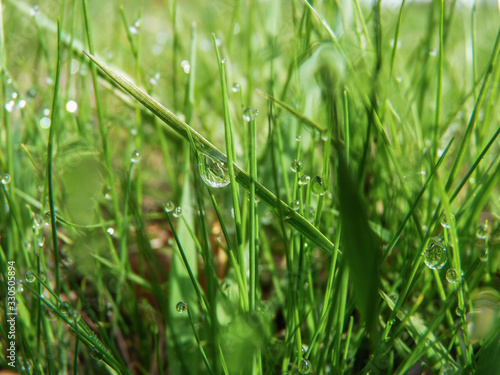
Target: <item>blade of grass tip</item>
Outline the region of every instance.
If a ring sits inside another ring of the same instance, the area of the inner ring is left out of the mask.
[[[339,166],[338,174],[340,207],[342,227],[342,236],[345,249],[344,253],[350,270],[352,283],[358,308],[366,324],[366,329],[369,334],[373,345],[376,341],[376,329],[377,315],[372,310],[377,308],[380,298],[378,294],[379,277],[378,273],[380,254],[368,222],[365,209],[348,169],[344,156],[338,152]]]
[[[456,158],[449,175],[445,188],[446,192],[450,189],[453,183],[466,151],[479,114],[482,103],[488,91],[488,88],[500,50],[500,28],[499,28],[495,44],[487,69],[487,73],[484,78],[479,95],[474,106],[473,112],[470,119],[461,144]]]
[[[438,66],[436,97],[436,106],[434,123],[433,140],[433,150],[432,157],[435,158],[439,146],[438,139],[438,135],[440,126],[441,116],[442,95],[443,79],[443,70],[444,48],[443,34],[444,24],[444,0],[440,0],[440,13],[439,36],[439,51]]]
[[[404,8],[406,1],[407,0],[403,0],[400,7],[399,13],[394,36],[393,46],[392,50],[390,68],[390,77],[392,77],[394,63],[396,55],[396,49],[397,51],[399,37],[400,29],[402,21],[403,8]]]
[[[170,128],[187,140],[190,133],[198,149],[203,149],[211,153],[216,159],[225,161],[227,159],[225,155],[197,132],[154,99],[142,90],[105,65],[92,55],[84,51],[88,58],[107,74],[112,80],[157,116]],[[285,219],[289,224],[302,233],[314,244],[329,254],[333,254],[334,248],[332,243],[316,228],[303,217],[294,211],[292,208],[282,201],[278,203],[276,196],[265,187],[257,181],[255,181],[256,189],[256,195],[276,212],[280,203],[283,210]],[[250,184],[250,176],[236,164],[232,163],[235,171],[235,181],[248,191]]]
[[[61,34],[59,20],[57,20],[57,42],[58,48],[57,56],[56,73],[54,87],[54,92],[51,111],[51,122],[47,150],[47,169],[48,185],[49,201],[51,226],[55,268],[56,287],[56,293],[59,298],[60,295],[61,288],[60,271],[60,258],[57,233],[54,196],[53,177],[53,147],[56,124],[58,121],[57,114],[58,106],[57,108],[61,67],[61,55],[62,51]]]

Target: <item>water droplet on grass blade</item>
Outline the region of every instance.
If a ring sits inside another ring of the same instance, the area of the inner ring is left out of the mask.
[[[311,365],[308,359],[302,359],[299,364],[299,372],[302,374],[309,374],[311,371]]]
[[[324,195],[325,193],[324,186],[323,188],[322,178],[319,176],[317,176],[313,178],[312,183],[312,192],[317,195]]]
[[[167,201],[163,206],[163,208],[165,211],[170,213],[171,212],[175,209],[175,204],[171,201]]]
[[[40,126],[44,129],[46,129],[50,128],[51,124],[51,122],[50,118],[46,117],[43,117],[40,121]]]
[[[488,225],[486,224],[482,225],[479,225],[477,228],[476,233],[476,237],[479,239],[485,240],[488,236]]]
[[[187,304],[185,302],[181,301],[179,302],[178,302],[176,306],[176,310],[178,313],[182,313],[186,311],[187,307]]]
[[[255,119],[258,114],[258,110],[254,109],[250,107],[247,107],[243,112],[242,118],[243,116],[244,121],[249,122],[255,120]]]
[[[461,276],[457,271],[455,268],[451,268],[447,270],[446,274],[446,278],[449,283],[454,284],[460,281],[461,277]]]
[[[182,209],[179,205],[178,207],[176,207],[173,213],[173,216],[177,218],[181,217],[182,215]]]
[[[451,216],[450,216],[445,213],[443,213],[442,217],[441,215],[441,220],[440,222],[442,227],[448,229],[449,229],[452,227],[452,223],[455,219],[455,217],[452,213]]]
[[[184,60],[182,61],[181,62],[181,66],[183,69],[184,73],[189,74],[190,72],[190,68],[191,68],[190,64],[188,60]]]
[[[71,113],[75,113],[78,107],[78,106],[76,102],[72,100],[71,100],[66,103],[66,110]]]
[[[67,314],[68,312],[71,308],[70,304],[68,302],[64,301],[65,302],[61,302],[59,306],[59,309],[62,314]]]
[[[298,182],[300,186],[301,185],[304,186],[308,184],[310,180],[310,177],[307,175],[302,175],[299,180]]]
[[[296,211],[300,209],[300,201],[298,200],[294,200],[296,201],[292,202],[292,206],[291,204],[292,209]]]
[[[131,155],[131,159],[130,157],[131,162],[135,164],[139,162],[141,160],[142,156],[140,152],[136,150],[134,150]]]
[[[230,182],[228,169],[226,161],[216,156],[212,156],[204,153],[200,153],[199,164],[199,169],[202,180],[208,185],[214,188],[219,188],[227,186]]]
[[[30,15],[33,17],[39,14],[40,10],[38,5],[36,3],[30,10]]]
[[[447,250],[444,246],[436,242],[432,242],[424,253],[424,261],[427,266],[432,269],[442,269],[447,262]]]
[[[232,87],[232,92],[236,93],[239,92],[240,92],[241,88],[240,84],[238,83],[234,83]]]
[[[101,360],[103,357],[102,353],[101,353],[97,348],[93,347],[89,349],[92,357],[97,360]]]
[[[5,173],[0,176],[0,182],[4,185],[5,185],[9,184],[11,179],[9,174]]]
[[[36,278],[34,274],[30,271],[27,271],[25,277],[26,282],[31,283],[33,283],[34,282]]]
[[[301,172],[302,170],[302,162],[299,160],[295,159],[291,164],[291,168],[292,172],[297,173]]]
[[[15,104],[14,100],[10,100],[10,101],[6,103],[4,107],[7,112],[12,112],[13,108],[14,110]]]

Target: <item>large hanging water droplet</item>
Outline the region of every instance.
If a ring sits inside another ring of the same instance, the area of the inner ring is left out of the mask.
[[[178,313],[182,313],[186,311],[187,307],[187,304],[185,302],[181,301],[179,302],[178,302],[176,306],[176,310]]]
[[[449,283],[454,284],[460,281],[461,277],[461,276],[455,268],[451,268],[447,270],[446,274],[446,278]]]
[[[36,278],[34,274],[30,271],[27,271],[25,277],[26,282],[31,283],[33,283],[34,282]]]
[[[312,182],[312,186],[311,188],[313,193],[317,195],[324,195],[325,193],[324,187],[323,185],[322,178],[319,176],[317,176],[313,178]]]
[[[248,122],[255,120],[256,116],[258,115],[258,111],[257,110],[250,107],[248,107],[243,111],[243,115],[242,116],[245,121]]]
[[[310,177],[307,175],[302,175],[299,180],[298,182],[300,186],[301,185],[304,186],[308,184],[310,180]]]
[[[441,215],[441,220],[440,222],[442,227],[448,229],[449,229],[452,227],[452,223],[455,219],[455,217],[453,214],[449,215],[445,213],[443,213],[442,217]]]
[[[167,201],[163,206],[163,208],[165,211],[170,213],[171,212],[175,209],[175,204],[171,201]]]
[[[297,173],[301,172],[302,170],[302,162],[299,160],[295,159],[291,164],[291,168],[292,172]]]
[[[309,374],[311,371],[311,365],[308,359],[302,359],[299,364],[299,372],[302,374]]]
[[[208,185],[214,188],[219,188],[227,186],[230,183],[228,167],[227,166],[227,162],[219,157],[210,155],[204,153],[200,153],[199,165],[199,169],[202,180]]]
[[[130,159],[133,164],[137,163],[141,160],[142,156],[140,152],[136,150],[134,150],[131,155],[131,157]]]
[[[4,185],[5,185],[9,184],[11,179],[9,174],[5,173],[0,176],[0,182]]]
[[[442,269],[447,262],[447,249],[442,245],[436,242],[432,242],[424,253],[424,261],[427,266],[432,269]]]

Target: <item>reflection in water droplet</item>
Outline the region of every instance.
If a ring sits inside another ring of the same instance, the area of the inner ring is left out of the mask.
[[[258,111],[257,110],[250,107],[247,107],[243,112],[242,118],[243,116],[244,121],[249,122],[255,120],[256,116],[258,115]]]
[[[446,278],[449,283],[454,284],[460,281],[461,277],[461,276],[457,271],[455,268],[451,268],[447,270],[446,274]]]
[[[232,92],[236,93],[240,91],[241,89],[241,87],[239,83],[234,83],[232,87]]]
[[[171,212],[175,209],[175,204],[171,201],[167,201],[163,206],[163,208],[165,211],[170,213]]]
[[[427,266],[432,269],[442,269],[447,262],[447,250],[444,246],[436,242],[432,242],[424,253],[424,261]]]
[[[182,214],[182,209],[179,205],[178,207],[176,207],[173,213],[173,215],[174,217],[179,218]]]
[[[443,213],[442,217],[441,215],[441,220],[440,222],[442,227],[448,229],[449,229],[452,227],[452,223],[455,219],[455,217],[452,213],[451,216],[449,216],[445,213]]]
[[[214,188],[219,188],[227,186],[230,182],[228,169],[226,160],[215,156],[210,155],[206,153],[199,153],[199,169],[202,180],[208,185]]]
[[[301,172],[302,168],[302,162],[299,160],[295,159],[291,164],[291,168],[292,172],[297,173]]]
[[[322,178],[319,176],[317,176],[313,178],[312,183],[312,192],[317,195],[324,195],[325,193],[325,191],[323,185]]]
[[[31,283],[33,283],[34,282],[36,278],[34,274],[30,271],[27,271],[25,276],[26,282]]]
[[[296,211],[300,209],[300,201],[298,200],[294,200],[296,201],[292,202],[292,206],[291,204],[292,209]]]
[[[309,374],[311,371],[311,365],[308,359],[302,359],[299,364],[299,372],[302,374]]]
[[[182,313],[186,311],[187,307],[187,304],[185,302],[181,301],[179,302],[178,302],[176,306],[176,310],[178,313]]]
[[[5,185],[9,184],[11,179],[9,174],[5,173],[0,176],[0,182],[4,185]]]
[[[310,180],[310,177],[307,175],[302,175],[299,180],[298,184],[304,186],[308,184]]]
[[[130,159],[133,164],[137,163],[141,160],[142,156],[140,152],[136,150],[134,150],[131,155],[131,157]]]

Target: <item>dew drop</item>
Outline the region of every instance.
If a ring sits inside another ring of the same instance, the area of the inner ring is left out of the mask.
[[[303,136],[299,135],[295,137],[297,138],[295,140],[298,142],[300,142],[302,138],[302,137]]]
[[[461,277],[461,276],[457,271],[455,268],[451,268],[447,270],[446,274],[446,278],[449,283],[454,284],[460,281]]]
[[[458,307],[457,307],[455,311],[456,315],[461,317],[462,316],[464,315],[464,310],[462,308]]]
[[[43,228],[44,224],[44,220],[43,219],[40,215],[36,214],[33,219],[33,225],[34,229],[38,230],[42,228]]]
[[[479,258],[481,262],[486,262],[488,261],[489,251],[488,247],[486,246],[479,248]]]
[[[35,280],[36,279],[34,274],[30,271],[27,271],[25,275],[25,278],[26,282],[31,283],[33,283]]]
[[[292,202],[292,206],[291,204],[292,209],[296,211],[300,209],[300,201],[298,200],[294,200],[296,201]]]
[[[41,234],[37,235],[36,240],[37,244],[39,247],[43,247],[45,240],[45,238],[42,232]]]
[[[78,107],[77,103],[73,100],[71,100],[66,103],[66,110],[71,113],[77,112],[76,111]]]
[[[80,318],[80,313],[75,309],[69,309],[67,313],[68,318],[69,318],[74,321],[78,321]]]
[[[322,178],[319,176],[317,176],[313,178],[312,183],[312,192],[317,195],[324,195],[325,193],[324,187],[322,182]]]
[[[59,306],[59,309],[62,314],[67,314],[70,309],[71,311],[71,307],[69,303],[65,301],[63,302],[61,302]]]
[[[311,365],[308,359],[302,359],[299,364],[299,372],[302,374],[309,374],[311,371]]]
[[[173,216],[177,218],[181,217],[182,215],[182,209],[179,205],[178,207],[176,207],[173,213]]]
[[[424,253],[424,261],[427,266],[431,269],[442,269],[447,262],[447,250],[444,246],[436,242],[432,242]]]
[[[240,84],[238,83],[234,83],[232,86],[232,92],[236,93],[239,92],[240,92],[241,88]]]
[[[295,159],[291,164],[291,168],[292,172],[297,173],[301,172],[302,170],[302,162],[299,160]]]
[[[9,174],[5,173],[0,176],[0,182],[4,185],[5,185],[9,184],[11,179]]]
[[[190,72],[191,67],[189,61],[187,60],[182,60],[181,63],[181,67],[182,67],[185,74],[189,74]]]
[[[93,346],[90,350],[91,355],[94,359],[99,360],[101,360],[103,357],[102,353],[96,348],[94,347]]]
[[[165,211],[170,213],[170,212],[174,211],[175,207],[175,204],[171,201],[167,201],[163,206],[163,208]]]
[[[479,239],[485,240],[488,236],[488,226],[486,223],[483,225],[478,225],[476,231],[476,237]]]
[[[221,284],[221,287],[222,291],[227,292],[229,289],[231,285],[229,281],[225,280],[223,280]]]
[[[10,101],[6,103],[4,107],[7,112],[12,112],[12,110],[13,110],[15,106],[15,102],[14,100],[10,100]]]
[[[47,211],[44,213],[43,220],[46,223],[44,224],[50,225],[51,223],[51,212],[49,211]]]
[[[39,14],[40,11],[39,6],[40,5],[35,4],[30,10],[30,14],[33,18],[34,17]]]
[[[49,116],[50,114],[50,109],[47,108],[43,110],[43,115],[45,116]]]
[[[304,186],[308,184],[310,180],[310,177],[307,175],[302,175],[299,180],[298,182],[300,186],[301,185]]]
[[[46,117],[44,117],[40,119],[40,125],[43,129],[47,129],[50,128],[51,124],[51,122],[50,118]]]
[[[114,229],[112,227],[108,227],[110,228],[106,228],[108,229],[106,230],[109,235],[112,236],[114,235]]]
[[[258,110],[254,109],[250,107],[248,107],[244,109],[242,117],[243,117],[244,121],[249,122],[255,120],[255,119],[258,114]]]
[[[448,229],[449,229],[452,227],[452,223],[455,219],[455,217],[452,213],[451,216],[449,216],[445,213],[443,213],[442,217],[441,215],[441,220],[440,222],[442,227]]]
[[[131,155],[130,159],[132,163],[136,164],[137,163],[141,160],[142,156],[140,152],[136,150],[134,150]]]
[[[187,304],[185,302],[181,301],[179,302],[178,302],[176,306],[176,310],[178,313],[182,313],[186,311],[187,307]]]
[[[228,167],[226,162],[220,158],[216,156],[212,156],[204,153],[200,153],[199,165],[199,169],[202,180],[208,185],[214,188],[219,188],[227,186],[230,183]]]

